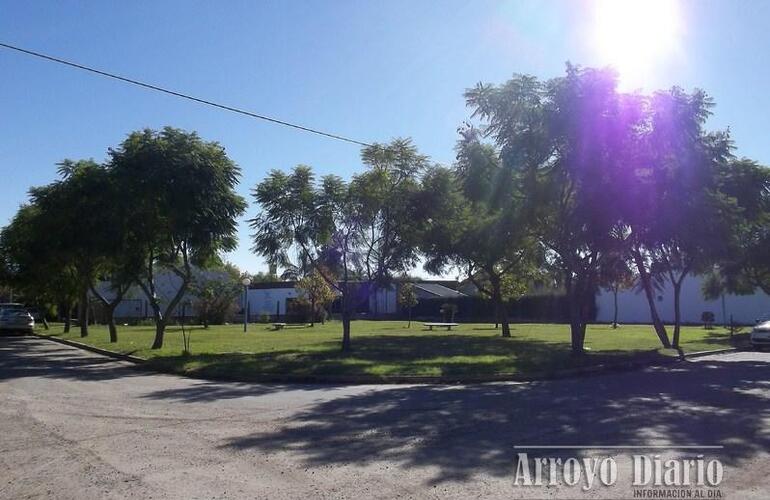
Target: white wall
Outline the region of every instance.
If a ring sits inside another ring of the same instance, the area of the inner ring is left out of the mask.
[[[276,315],[276,303],[278,303],[279,311],[282,315],[286,313],[286,303],[287,299],[299,297],[295,288],[268,288],[264,289],[249,289],[248,296],[249,313],[252,317],[264,314]],[[395,285],[387,289],[378,289],[376,294],[372,294],[369,298],[369,307],[372,314],[376,311],[379,314],[392,314],[398,312],[397,295]],[[239,308],[242,304],[242,296],[239,302]]]
[[[153,313],[146,295],[139,286],[135,285],[128,290],[115,310],[115,316],[119,318],[137,318],[152,317]],[[157,270],[155,278],[156,292],[161,308],[165,308],[168,303],[174,296],[181,285],[182,279],[173,272],[165,270]],[[215,270],[209,270],[193,269],[193,277],[210,279],[227,278],[226,273]],[[111,290],[109,282],[100,282],[96,284],[97,290],[108,300],[112,300],[115,296],[115,292]],[[188,289],[176,309],[171,315],[175,316],[182,313],[182,303],[193,303],[195,298]],[[191,316],[195,314],[193,307],[185,306],[185,314]],[[238,305],[242,303],[242,297],[238,297]]]
[[[683,322],[697,324],[701,322],[701,314],[705,311],[714,312],[718,324],[729,322],[731,314],[737,324],[753,324],[755,320],[770,313],[770,296],[758,291],[753,295],[745,296],[725,295],[723,312],[722,300],[707,301],[703,298],[701,290],[702,277],[696,276],[688,276],[683,283],[681,294],[681,310]],[[618,293],[618,317],[620,323],[648,323],[652,320],[645,294],[628,290]],[[674,317],[673,304],[673,293],[669,284],[661,291],[656,294],[656,304],[661,318],[666,322],[672,322]],[[613,318],[613,295],[611,291],[602,290],[598,295],[596,301],[598,309],[597,322],[611,322]]]
[[[276,315],[276,303],[279,303],[279,314],[286,314],[286,300],[289,298],[297,298],[297,291],[293,288],[273,288],[269,289],[248,289],[248,303],[250,316],[256,316],[264,314],[272,315]]]

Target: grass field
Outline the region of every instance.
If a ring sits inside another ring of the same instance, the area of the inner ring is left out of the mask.
[[[333,322],[313,327],[289,327],[280,331],[272,331],[267,324],[250,324],[248,333],[243,333],[241,325],[213,326],[206,330],[196,326],[192,332],[191,355],[182,355],[183,347],[181,329],[177,326],[168,327],[163,350],[150,350],[155,330],[151,326],[119,327],[119,343],[109,343],[106,326],[91,326],[89,337],[82,339],[77,328],[63,335],[61,325],[55,325],[45,333],[148,359],[152,367],[165,371],[207,377],[258,381],[268,375],[284,375],[304,377],[335,375],[340,376],[366,375],[377,376],[418,375],[424,376],[468,377],[498,374],[549,374],[563,369],[609,362],[618,362],[648,359],[652,361],[677,354],[672,350],[661,349],[650,325],[626,325],[614,330],[609,325],[593,325],[588,327],[586,342],[589,353],[582,357],[571,356],[569,349],[569,326],[559,324],[512,324],[512,338],[505,339],[490,324],[463,324],[451,332],[425,330],[420,323],[413,323],[411,329],[406,329],[406,321],[360,321],[352,323],[352,353],[340,353],[341,323]],[[727,331],[722,329],[706,330],[701,327],[683,327],[681,346],[686,353],[729,346]]]

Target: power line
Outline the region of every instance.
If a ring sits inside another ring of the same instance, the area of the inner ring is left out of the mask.
[[[0,47],[10,49],[21,53],[89,72],[145,88],[221,109],[288,127],[334,139],[362,146],[371,146],[371,144],[335,134],[311,128],[230,106],[218,103],[147,83],[90,67],[41,53],[0,42]]]

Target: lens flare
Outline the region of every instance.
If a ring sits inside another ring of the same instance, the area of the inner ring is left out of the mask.
[[[595,6],[595,16],[592,31],[595,48],[601,64],[610,64],[618,70],[622,87],[629,88],[644,87],[654,74],[669,62],[677,50],[681,33],[680,9],[676,0],[599,0]]]

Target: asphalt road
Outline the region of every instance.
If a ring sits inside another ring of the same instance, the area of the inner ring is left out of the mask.
[[[633,498],[630,455],[634,453],[658,454],[666,458],[705,456],[704,460],[718,459],[724,466],[724,478],[717,488],[695,487],[706,498],[718,491],[722,498],[768,498],[770,491],[770,353],[733,353],[680,363],[675,366],[540,383],[504,383],[463,386],[381,386],[263,385],[213,382],[144,373],[128,365],[38,338],[0,338],[0,497],[5,498],[428,498]],[[613,457],[618,463],[617,483],[609,488],[596,483],[587,491],[565,485],[529,487],[514,485],[518,453],[527,451],[530,457]],[[535,450],[516,447],[531,446],[725,446],[720,450],[625,449]]]

